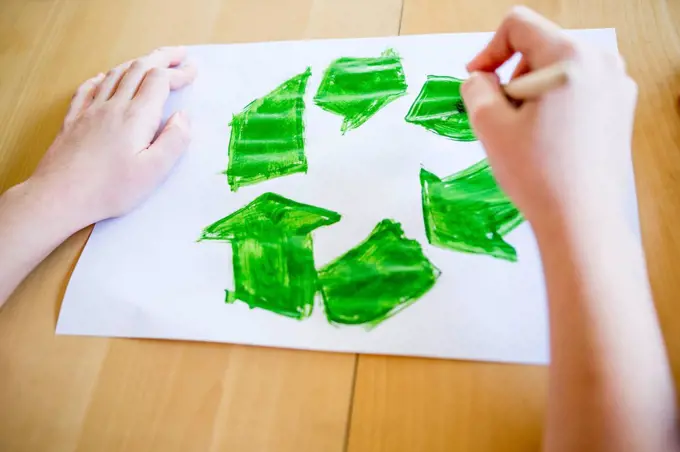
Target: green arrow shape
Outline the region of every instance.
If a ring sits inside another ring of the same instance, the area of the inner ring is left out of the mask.
[[[470,125],[468,115],[463,102],[460,90],[463,80],[454,77],[444,76],[428,75],[425,83],[405,118],[407,122],[419,125],[433,132],[457,141],[475,141],[476,138]]]
[[[232,246],[235,291],[227,291],[225,302],[230,303],[240,299],[252,308],[259,308],[297,319],[307,318],[312,312],[315,294],[318,289],[318,276],[314,265],[312,231],[319,227],[336,223],[341,217],[338,213],[317,207],[296,202],[273,193],[265,193],[244,207],[206,227],[198,241],[211,240],[230,242]]]
[[[319,276],[326,316],[331,324],[366,325],[372,328],[412,304],[433,287],[440,272],[425,256],[420,245],[417,241],[406,238],[400,224],[392,220],[387,219],[380,222],[363,242],[320,270]]]
[[[314,98],[314,102],[323,109],[344,117],[341,129],[342,133],[360,126],[387,104],[406,94],[407,86],[400,56],[393,49],[387,49],[379,57],[369,58],[363,58],[345,57],[334,60],[326,70],[321,83]]]
[[[462,171],[442,179],[424,169],[420,173],[423,215],[427,237],[430,244],[441,248],[470,253],[484,254],[514,262],[517,262],[517,253],[513,246],[504,241],[503,236],[515,228],[525,220],[520,213],[498,186],[485,159]]]
[[[241,113],[234,115],[231,123],[231,134],[229,144],[229,160],[226,172],[228,183],[232,191],[237,191],[239,187],[253,184],[269,179],[307,171],[307,162],[304,151],[304,128],[303,115],[305,107],[303,96],[312,70],[308,67],[306,71],[291,78],[266,95],[248,104]]]

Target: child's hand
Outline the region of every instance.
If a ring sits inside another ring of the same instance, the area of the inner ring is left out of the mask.
[[[526,8],[516,8],[508,15],[487,47],[469,63],[468,70],[473,74],[463,87],[463,96],[475,131],[485,148],[497,180],[530,221],[537,222],[544,218],[569,218],[584,222],[583,216],[618,213],[624,198],[625,170],[629,157],[637,90],[636,85],[627,75],[620,57],[580,43],[567,36],[559,27]],[[519,109],[512,106],[502,94],[497,76],[493,73],[517,51],[524,56],[513,76],[563,61],[568,61],[569,82],[563,87],[546,94],[537,101],[524,103]]]
[[[189,120],[182,111],[173,115],[155,139],[161,120],[164,105],[171,90],[178,89],[192,82],[196,73],[192,66],[181,66],[187,52],[182,48],[161,48],[146,56],[123,64],[86,82],[77,89],[60,133],[49,149],[29,181],[30,185],[46,191],[63,206],[76,230],[100,220],[121,215],[131,210],[149,195],[166,176],[189,143],[190,137]]]

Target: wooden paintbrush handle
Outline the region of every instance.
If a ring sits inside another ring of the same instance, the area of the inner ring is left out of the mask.
[[[539,97],[543,94],[551,90],[559,87],[567,83],[568,79],[567,62],[561,62],[556,64],[539,69],[517,78],[511,81],[503,87],[506,94],[511,100],[520,101],[535,99]]]

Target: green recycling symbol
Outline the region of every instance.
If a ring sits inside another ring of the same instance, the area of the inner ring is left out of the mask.
[[[247,205],[206,227],[198,240],[231,243],[235,288],[226,290],[226,304],[240,300],[250,306],[299,320],[309,317],[313,311],[316,294],[320,292],[325,314],[330,324],[375,326],[417,301],[436,284],[440,271],[424,254],[420,243],[405,236],[401,224],[391,219],[382,219],[364,240],[322,268],[315,267],[313,251],[313,230],[340,222],[342,213],[294,201],[278,194],[269,192],[259,196]],[[421,167],[420,178],[423,224],[428,242],[432,245],[449,251],[481,254],[513,262],[517,261],[516,249],[503,237],[523,222],[523,217],[497,185],[485,159],[459,172],[441,177]],[[311,68],[289,79],[264,96],[251,102],[232,118],[228,154],[227,181],[231,191],[271,179],[308,171],[305,149],[304,99]],[[370,58],[341,57],[333,61],[326,70],[313,100],[319,108],[343,118],[341,133],[346,133],[361,126],[380,110],[407,93],[407,85],[400,57],[394,50],[388,49],[378,56]],[[404,120],[453,141],[476,141],[459,91],[463,80],[443,75],[429,75]]]

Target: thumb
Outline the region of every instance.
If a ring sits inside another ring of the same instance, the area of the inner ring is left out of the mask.
[[[156,174],[161,178],[165,177],[188,146],[191,137],[189,120],[187,115],[183,110],[175,113],[170,117],[161,131],[155,140],[143,153],[144,157],[147,161],[149,166],[149,171]]]
[[[488,139],[489,135],[508,122],[515,110],[507,99],[501,87],[498,77],[495,73],[473,72],[463,85],[461,91],[468,115],[473,128],[480,140]]]

